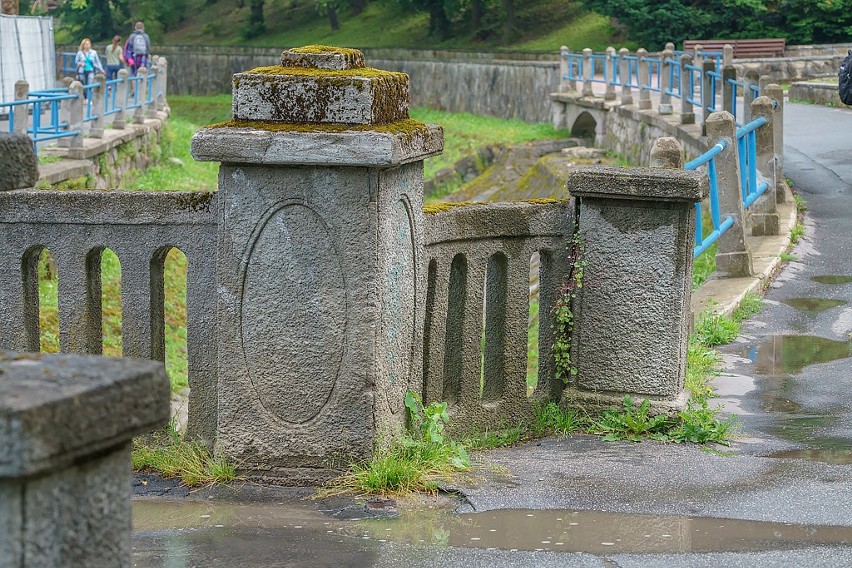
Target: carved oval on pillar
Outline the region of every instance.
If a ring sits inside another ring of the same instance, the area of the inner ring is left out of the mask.
[[[259,224],[244,273],[241,309],[241,327],[244,357],[253,385],[264,408],[279,419],[291,423],[307,422],[319,414],[328,401],[338,378],[345,344],[347,302],[341,262],[328,229],[321,217],[304,205],[295,204],[280,207]]]

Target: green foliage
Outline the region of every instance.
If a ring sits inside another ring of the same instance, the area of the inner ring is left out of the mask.
[[[696,339],[703,345],[709,347],[731,343],[739,335],[742,321],[762,310],[763,299],[752,291],[744,296],[739,305],[730,316],[715,313],[712,307],[699,314],[696,319],[695,332]]]
[[[125,40],[132,30],[136,21],[144,21],[145,29],[154,42],[159,40],[164,32],[172,29],[183,20],[187,12],[188,0],[172,0],[165,2],[153,0],[85,0],[72,0],[61,5],[58,10],[63,30],[73,37],[89,37],[94,41],[111,39],[115,34],[121,35]]]
[[[411,391],[407,391],[404,402],[409,414],[409,418],[415,431],[420,433],[420,440],[412,440],[416,444],[424,444],[444,453],[451,465],[457,469],[466,469],[470,467],[470,461],[466,451],[463,446],[446,436],[445,427],[449,420],[446,402],[433,402],[424,407],[419,396]]]
[[[680,423],[668,431],[666,435],[669,441],[679,443],[686,442],[698,444],[717,443],[724,445],[730,445],[728,438],[733,425],[731,420],[719,420],[719,408],[710,408],[708,402],[708,395],[692,397],[688,404],[687,409],[677,415]]]
[[[553,313],[552,327],[554,335],[554,342],[552,348],[555,364],[555,377],[567,384],[572,376],[576,374],[576,369],[573,365],[571,357],[571,338],[574,322],[573,308],[572,303],[582,286],[584,271],[588,263],[583,254],[583,247],[579,233],[574,235],[567,251],[571,268],[569,273],[566,277],[554,306]]]
[[[486,430],[483,432],[475,432],[465,439],[463,443],[468,450],[475,451],[492,449],[511,446],[529,437],[529,430],[523,425],[519,425],[514,427],[491,430]]]
[[[807,204],[806,203],[801,195],[802,194],[794,193],[794,199],[796,204],[797,212],[799,213],[803,213],[808,210]]]
[[[693,334],[689,337],[685,381],[685,388],[694,396],[703,396],[711,392],[710,379],[718,373],[720,357],[718,352],[699,341],[697,335]]]
[[[790,234],[790,240],[793,245],[798,244],[799,240],[803,237],[805,233],[805,229],[804,225],[800,223],[796,223],[791,229]]]
[[[785,262],[798,260],[798,256],[797,258],[794,254],[783,252],[779,254],[779,258],[783,261],[785,261]]]
[[[223,458],[215,458],[203,445],[182,439],[174,424],[170,422],[166,438],[158,443],[147,442],[142,439],[134,439],[132,453],[133,468],[139,470],[151,469],[158,472],[167,478],[179,477],[186,486],[194,486],[213,483],[225,483],[237,479],[235,466],[229,463]]]
[[[710,247],[694,259],[692,277],[692,290],[696,290],[715,272],[716,268],[715,258],[718,248],[718,243],[713,243]]]
[[[591,433],[602,434],[605,441],[613,441],[624,440],[638,442],[647,436],[653,439],[665,439],[665,434],[673,425],[673,421],[664,415],[650,415],[650,400],[646,398],[637,407],[632,396],[626,395],[623,400],[621,409],[613,408],[604,410],[598,418],[593,420],[589,429]]]
[[[539,406],[535,408],[535,421],[533,430],[536,436],[540,436],[546,434],[554,434],[558,436],[565,436],[579,429],[583,424],[578,410],[573,408],[562,408],[554,402],[548,402],[547,404]]]

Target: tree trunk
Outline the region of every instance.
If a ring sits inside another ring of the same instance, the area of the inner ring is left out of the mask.
[[[503,42],[507,43],[511,41],[515,32],[515,15],[513,3],[513,0],[502,0],[502,6],[504,15],[503,30]]]
[[[363,11],[367,4],[367,0],[349,0],[352,10],[352,15],[355,16],[359,15]]]
[[[261,29],[265,27],[264,8],[264,0],[250,0],[250,6],[249,25],[257,29]]]
[[[329,5],[328,10],[329,21],[331,29],[333,32],[339,31],[339,23],[337,15],[335,6],[333,5]]]
[[[471,0],[471,31],[475,33],[480,28],[483,12],[483,0]]]
[[[429,6],[430,21],[429,24],[429,35],[439,40],[446,39],[449,28],[449,21],[444,11],[443,0],[431,0]]]
[[[19,15],[19,0],[3,0],[0,3],[0,13],[8,15]]]

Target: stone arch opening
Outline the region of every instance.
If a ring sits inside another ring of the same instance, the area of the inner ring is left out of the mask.
[[[594,141],[596,137],[596,133],[598,124],[594,117],[588,111],[583,111],[578,115],[570,129],[572,136],[587,139]]]

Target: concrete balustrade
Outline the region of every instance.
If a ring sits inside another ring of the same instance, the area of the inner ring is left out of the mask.
[[[104,134],[105,119],[104,115],[106,88],[105,89],[106,78],[104,74],[99,73],[94,76],[94,81],[97,87],[90,92],[92,97],[91,112],[95,117],[91,124],[88,136],[94,138],[102,138]]]
[[[629,50],[625,48],[621,48],[619,51],[619,66],[618,70],[619,76],[619,80],[621,84],[621,98],[620,100],[622,105],[632,105],[633,103],[632,89],[630,85],[630,67],[629,62],[626,58],[629,54]]]
[[[604,100],[612,101],[616,100],[616,96],[615,85],[611,79],[614,78],[615,71],[614,62],[616,52],[615,48],[610,46],[606,48],[606,61],[605,59],[606,70],[604,74],[608,79],[605,89]]]
[[[592,81],[594,78],[594,66],[592,56],[592,50],[588,48],[583,50],[583,68],[584,70],[582,96],[593,96]]]
[[[690,94],[693,94],[692,75],[687,66],[692,65],[692,56],[686,54],[682,54],[679,59],[681,80],[680,89],[680,99],[681,103],[680,114],[680,123],[686,125],[695,123],[695,117],[693,109],[693,104],[690,99]]]
[[[651,72],[650,66],[651,62],[647,61],[648,53],[646,49],[639,49],[636,53],[638,70],[639,90],[639,101],[638,106],[639,110],[648,110],[652,108],[651,97],[651,93],[649,87]]]
[[[756,136],[756,161],[758,176],[758,182],[764,181],[768,184],[768,188],[764,193],[753,205],[753,211],[750,216],[753,236],[778,235],[780,227],[777,209],[776,177],[778,152],[775,147],[774,121],[775,111],[775,104],[773,100],[765,96],[760,96],[751,103],[752,119],[766,118],[766,124],[755,132]]]

